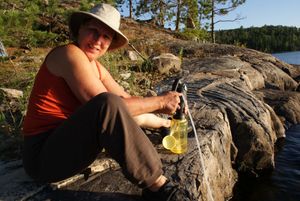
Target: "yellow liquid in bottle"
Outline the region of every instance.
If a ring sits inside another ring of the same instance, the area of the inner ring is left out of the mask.
[[[171,131],[170,135],[174,137],[176,141],[175,142],[175,146],[173,146],[170,150],[174,153],[178,154],[185,153],[187,150],[187,125],[188,123],[186,119],[179,120],[177,119],[173,119],[171,123]]]

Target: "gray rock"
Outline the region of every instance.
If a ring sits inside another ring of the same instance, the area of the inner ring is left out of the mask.
[[[189,73],[204,73],[209,76],[226,77],[235,79],[239,79],[243,80],[250,90],[265,88],[265,82],[264,78],[260,72],[255,69],[248,63],[241,60],[235,56],[221,56],[219,57],[211,57],[203,59],[193,59],[185,60],[184,66],[188,66]]]
[[[132,73],[128,72],[126,73],[121,73],[120,75],[121,79],[126,80],[128,80],[130,78],[131,74]]]
[[[261,60],[258,58],[246,58],[246,56],[242,57],[248,60],[252,67],[259,71],[261,73],[265,80],[265,82],[268,88],[272,88],[282,90],[294,90],[297,88],[298,84],[296,81],[285,72],[274,64],[268,60]]]
[[[193,161],[197,160],[197,156],[190,156],[190,152],[183,156],[165,163],[169,174],[178,179],[182,185],[200,200],[209,200],[205,178],[200,176],[207,172],[209,178],[214,180],[208,182],[215,200],[224,200],[232,194],[232,187],[236,181],[234,176],[226,178],[226,184],[220,184],[223,180],[218,177],[218,172],[231,172],[231,175],[235,175],[235,171],[242,172],[258,176],[274,168],[274,159],[275,145],[278,139],[285,137],[285,128],[289,123],[294,124],[299,122],[298,114],[299,102],[298,97],[299,93],[295,91],[299,84],[293,78],[299,75],[299,71],[291,66],[279,61],[270,55],[247,49],[241,49],[230,46],[216,45],[201,45],[193,45],[189,50],[193,53],[183,59],[182,69],[190,71],[190,75],[184,75],[183,78],[187,84],[189,90],[188,95],[189,104],[193,112],[193,116],[197,129],[208,128],[203,132],[199,134],[199,139],[205,139],[207,135],[215,132],[214,136],[206,141],[209,151],[202,149],[202,154],[210,159],[206,161],[204,167],[197,164],[193,175],[188,174],[186,170],[194,166]],[[214,110],[219,110],[225,122],[229,125],[229,129],[215,129],[216,123],[208,123],[215,119],[220,120]],[[218,142],[230,141],[230,149],[219,146],[213,149]],[[228,152],[232,166],[224,165],[224,160],[228,160]],[[188,146],[193,150],[197,150],[193,140]],[[221,187],[229,186],[227,193],[221,193]],[[198,105],[205,105],[206,110],[197,110]],[[198,187],[192,186],[195,177],[197,177]],[[274,98],[268,95],[270,90],[274,90]],[[189,167],[182,165],[181,161],[185,161]],[[203,50],[205,57],[198,54]],[[223,167],[218,170],[211,167]],[[184,48],[190,48],[185,43]],[[207,55],[208,50],[213,54]],[[257,89],[262,95],[258,96]],[[218,150],[221,154],[211,150]],[[177,49],[182,47],[177,44]],[[206,170],[206,165],[211,168]],[[216,134],[218,130],[222,134]],[[285,94],[284,96],[278,94]]]
[[[264,101],[273,108],[277,115],[284,124],[286,128],[289,128],[289,126],[295,124],[299,124],[300,122],[300,93],[295,91],[281,91],[269,89],[264,89],[255,92],[256,96],[263,100]]]
[[[127,54],[130,60],[133,61],[137,61],[139,58],[138,54],[134,51],[127,51]]]
[[[44,184],[39,184],[35,183],[32,179],[27,176],[23,168],[22,167],[22,161],[14,161],[7,163],[1,162],[0,165],[0,173],[1,177],[0,182],[0,200],[11,201],[21,200],[25,200],[28,196],[29,197],[42,190],[45,186]]]
[[[164,53],[166,54],[161,54],[160,56],[154,57],[152,59],[153,64],[156,70],[157,69],[161,74],[165,74],[167,75],[171,73],[169,72],[179,72],[181,69],[181,62],[180,58],[179,58],[174,55],[169,53]]]
[[[274,145],[278,135],[284,135],[274,129],[274,126],[270,112],[270,108],[265,108],[265,104],[255,97],[243,82],[237,79],[220,78],[215,76],[209,77],[209,75],[200,73],[196,74],[192,74],[184,79],[188,87],[188,97],[190,108],[192,112],[201,146],[201,152],[204,157],[204,165],[199,159],[199,152],[193,136],[189,141],[189,152],[183,156],[166,155],[162,156],[168,175],[189,191],[193,195],[199,200],[205,200],[209,199],[209,194],[207,189],[210,187],[214,200],[223,200],[231,196],[233,187],[237,179],[237,171],[241,171],[258,174],[263,170],[269,169],[274,167]],[[207,174],[208,183],[203,175],[203,174]]]
[[[16,99],[18,99],[22,97],[23,97],[23,91],[17,90],[18,89],[4,88],[0,88],[0,92],[1,92],[8,98],[13,99],[11,98]]]

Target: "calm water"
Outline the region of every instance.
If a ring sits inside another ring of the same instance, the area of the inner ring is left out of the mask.
[[[240,182],[237,186],[235,197],[231,201],[300,201],[300,125],[295,125],[289,129],[286,133],[287,136],[283,144],[283,146],[276,156],[275,161],[275,168],[273,172],[263,177],[255,179],[256,178],[250,178],[245,176],[241,176]]]
[[[241,176],[239,185],[237,185],[236,193],[234,197],[231,201],[300,201],[300,125],[296,125],[288,129],[286,133],[286,138],[284,141],[282,148],[277,154],[275,160],[275,168],[273,172],[263,177],[255,179],[244,176]],[[300,64],[300,50],[295,52],[289,52],[277,54],[272,54],[276,57],[288,63],[293,64]]]
[[[283,149],[280,151],[275,160],[276,168],[271,178],[273,183],[277,188],[279,192],[277,193],[285,200],[300,200],[300,125],[296,125],[287,131],[287,135]]]
[[[272,55],[281,60],[286,62],[287,63],[292,64],[296,64],[300,65],[300,51],[294,51],[292,52],[275,53],[273,54]]]

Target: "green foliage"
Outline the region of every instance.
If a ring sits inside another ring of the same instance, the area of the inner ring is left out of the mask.
[[[163,27],[165,22],[165,19],[168,15],[168,9],[170,9],[169,2],[167,1],[165,2],[161,0],[155,0],[151,1],[145,0],[140,0],[137,4],[135,15],[138,16],[143,16],[145,15],[150,16],[150,19],[153,19],[155,23]]]
[[[22,138],[20,128],[21,130],[21,124],[23,119],[23,115],[22,111],[24,111],[23,105],[21,99],[10,99],[4,96],[2,92],[0,92],[0,98],[1,106],[4,111],[0,111],[0,149],[1,155],[0,160],[3,160],[15,158],[19,158],[21,155],[21,144]]]
[[[0,160],[7,160],[16,159],[20,158],[22,153],[21,147],[22,143],[21,127],[23,120],[29,95],[33,85],[34,78],[36,74],[36,70],[34,68],[28,69],[24,72],[14,66],[14,70],[8,68],[13,62],[9,60],[1,61],[1,66],[4,67],[0,69],[0,87],[7,88],[11,88],[18,89],[23,91],[23,97],[18,98],[10,98],[5,95],[1,90],[0,93],[0,101],[1,105],[0,112],[0,151],[1,153]],[[32,64],[30,62],[30,67]]]
[[[257,27],[253,27],[245,29],[242,27],[238,29],[217,31],[216,34],[216,40],[218,43],[233,44],[243,46],[265,52],[274,53],[272,52],[295,51],[300,50],[300,28],[293,27],[279,26],[264,26],[259,28]]]
[[[183,60],[183,54],[184,50],[183,47],[181,47],[179,53],[178,57],[179,57],[182,63]]]
[[[119,7],[129,2],[122,0],[99,0],[66,1],[54,0],[43,1],[41,0],[9,0],[11,1],[0,0],[0,38],[6,46],[12,46],[17,47],[22,46],[43,47],[47,47],[67,42],[68,36],[67,20],[71,12],[75,10],[88,10],[94,5],[101,2],[109,3]],[[194,25],[197,31],[184,30],[180,35],[184,38],[191,39],[203,40],[206,36],[201,30],[201,20],[207,18],[211,17],[211,2],[224,6],[220,9],[215,11],[216,14],[224,14],[230,12],[225,6],[231,5],[235,7],[246,1],[244,0],[237,0],[233,1],[223,0],[186,0],[178,1],[168,0],[164,1],[160,0],[156,0],[150,1],[145,0],[141,1],[136,1],[136,9],[133,9],[135,16],[149,16],[154,19],[155,23],[161,26],[170,25],[176,25],[176,30],[189,28],[188,21]]]
[[[204,41],[208,39],[208,32],[202,29],[191,29],[187,28],[182,31],[177,33],[177,36],[182,39],[186,40],[203,41]]]
[[[99,58],[99,60],[103,66],[108,69],[111,75],[116,79],[120,78],[119,77],[120,72],[123,70],[128,70],[132,67],[132,63],[128,57],[124,57],[125,52],[124,48],[119,50],[111,52],[108,52]]]
[[[21,46],[42,47],[50,47],[59,44],[64,43],[68,41],[68,35],[67,20],[71,12],[75,10],[89,10],[94,5],[101,2],[107,2],[105,3],[115,4],[115,0],[105,0],[99,1],[95,0],[67,1],[53,0],[44,1],[42,0],[9,0],[11,1],[0,0],[0,38],[6,46],[17,47]]]
[[[1,111],[0,112],[0,124],[3,124],[6,120],[4,113]]]
[[[198,4],[197,0],[187,0],[187,18],[189,18],[194,22],[195,26],[196,27],[200,27],[200,23],[198,19],[199,19],[198,14],[198,9],[199,11]]]
[[[81,0],[80,3],[80,10],[84,10],[86,11],[90,9],[92,9],[90,8],[94,6],[93,5],[100,3],[107,3],[113,5],[114,5],[114,0],[99,0],[101,1],[97,0]]]
[[[119,74],[119,68],[118,63],[120,55],[119,55],[116,53],[108,53],[99,58],[99,59],[101,63],[102,64],[108,69],[110,73],[114,78],[118,78]]]
[[[167,0],[166,1],[160,0],[155,0],[151,1],[145,0],[140,0],[137,4],[135,11],[135,15],[138,17],[149,16],[149,18],[153,20],[154,23],[162,27],[166,25],[175,25],[175,30],[179,30],[181,26],[182,27],[187,27],[187,20],[191,20],[196,27],[200,27],[198,7],[198,0],[183,0],[179,1]],[[124,1],[119,1],[120,3],[124,3]]]
[[[0,122],[4,123],[9,124],[12,130],[15,131],[19,129],[20,129],[21,124],[23,117],[21,110],[25,108],[23,108],[22,99],[12,100],[1,95],[2,96],[1,101],[1,106],[5,108],[5,112],[1,112],[1,117],[2,121]]]
[[[39,46],[52,46],[55,41],[57,37],[57,33],[53,33],[45,31],[38,30],[39,17],[43,15],[49,15],[53,14],[58,15],[63,11],[57,7],[59,1],[49,1],[49,5],[45,6],[41,1],[33,1],[25,0],[21,2],[16,1],[8,3],[0,1],[1,8],[0,6],[0,36],[2,40],[6,46],[14,46],[16,47],[25,45],[34,47]],[[53,43],[48,41],[53,40]]]
[[[202,17],[206,18],[210,18],[214,15],[221,15],[219,16],[226,15],[232,11],[239,6],[245,3],[247,1],[245,0],[200,0],[199,2],[201,6],[201,8],[200,13],[204,15]]]
[[[37,31],[30,31],[26,37],[27,40],[22,42],[28,44],[29,46],[36,47],[50,47],[58,44],[57,37],[58,39],[58,34],[53,33],[51,32],[41,31],[35,30]]]
[[[141,72],[152,72],[154,67],[153,64],[150,59],[147,59],[146,61],[145,59],[141,66]]]

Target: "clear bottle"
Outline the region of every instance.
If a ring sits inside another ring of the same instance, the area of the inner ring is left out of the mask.
[[[179,119],[175,119],[173,118],[171,122],[171,131],[170,135],[174,137],[175,141],[175,145],[169,150],[173,152],[173,153],[180,154],[185,153],[187,150],[187,131],[188,123],[186,119],[187,118]]]
[[[170,149],[173,153],[180,154],[185,153],[187,150],[187,134],[188,122],[186,118],[185,119],[184,108],[184,104],[183,97],[180,97],[181,101],[180,106],[180,108],[173,117],[171,121],[171,128],[170,135],[174,137],[175,141],[175,145]]]

